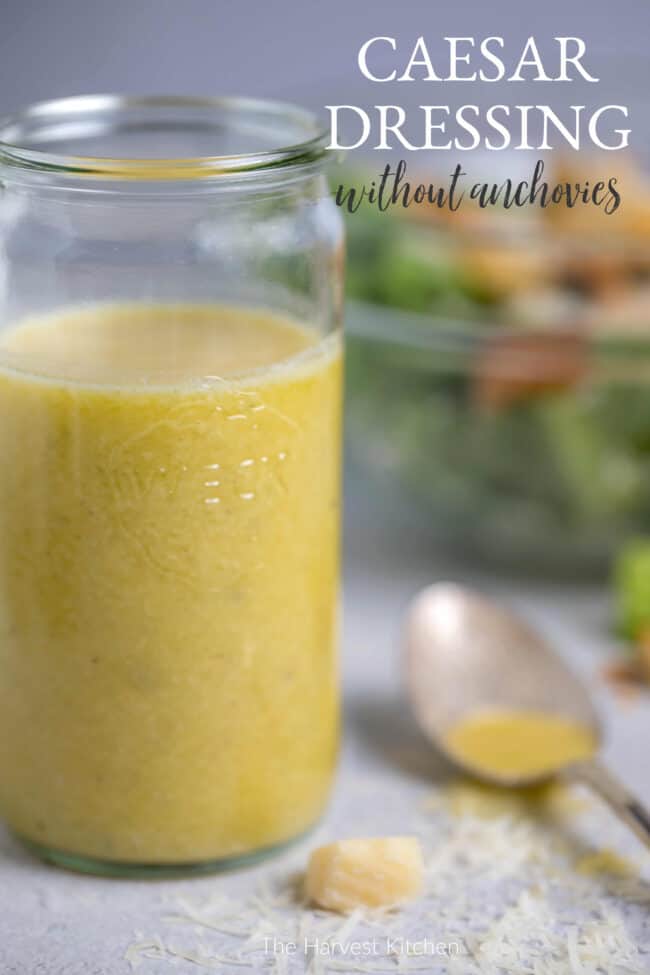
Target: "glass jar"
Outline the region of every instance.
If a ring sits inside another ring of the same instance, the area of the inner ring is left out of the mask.
[[[225,99],[89,96],[44,103],[0,123],[0,453],[0,813],[13,831],[45,858],[76,869],[108,873],[213,869],[266,852],[301,834],[319,817],[327,798],[337,751],[336,609],[338,576],[342,227],[323,175],[326,140],[310,114],[276,103]]]

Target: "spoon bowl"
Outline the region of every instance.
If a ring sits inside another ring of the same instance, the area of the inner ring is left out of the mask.
[[[404,651],[407,688],[415,717],[423,733],[451,763],[472,776],[500,786],[520,787],[538,784],[558,774],[569,780],[581,781],[597,791],[644,842],[650,845],[650,814],[595,757],[604,737],[602,727],[586,687],[530,625],[483,595],[451,582],[431,585],[416,596],[407,613]],[[470,764],[449,747],[449,732],[463,720],[488,712],[511,713],[535,712],[567,720],[591,733],[594,744],[593,756],[577,762],[564,762],[550,772],[526,774],[500,773]]]
[[[602,730],[595,710],[584,685],[528,624],[482,595],[452,583],[439,583],[424,589],[412,603],[407,619],[406,638],[406,668],[408,689],[416,719],[423,732],[450,761],[465,766],[461,757],[450,751],[447,737],[451,728],[464,718],[486,711],[541,711],[568,719],[589,729],[593,736],[596,748],[602,739]],[[483,770],[467,766],[466,770],[483,779],[514,787],[535,784],[549,775],[515,776],[490,775]]]

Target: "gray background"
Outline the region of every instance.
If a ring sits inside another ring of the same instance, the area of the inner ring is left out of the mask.
[[[645,0],[552,0],[541,4],[527,0],[456,0],[446,3],[423,0],[158,0],[0,0],[0,111],[12,110],[38,99],[92,91],[245,94],[290,98],[316,107],[328,102],[423,101],[435,103],[495,100],[498,85],[375,85],[360,79],[355,60],[360,44],[370,36],[388,34],[407,44],[424,33],[434,52],[441,48],[444,35],[502,36],[514,45],[533,32],[542,47],[557,34],[582,35],[589,45],[589,67],[601,77],[601,85],[508,85],[510,102],[534,95],[536,103],[576,96],[578,86],[597,104],[621,98],[633,108],[634,143],[644,149],[649,131],[645,99],[650,79],[650,55],[645,51],[650,30],[650,4]]]

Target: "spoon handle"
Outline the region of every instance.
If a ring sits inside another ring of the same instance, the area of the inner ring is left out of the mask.
[[[597,758],[571,765],[567,770],[567,776],[573,781],[589,786],[607,803],[614,813],[632,829],[643,843],[650,847],[650,811],[641,801],[628,791],[625,787]]]

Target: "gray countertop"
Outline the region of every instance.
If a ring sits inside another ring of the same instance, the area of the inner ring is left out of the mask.
[[[192,975],[203,970],[229,972],[412,971],[475,973],[596,973],[599,961],[608,974],[650,971],[650,855],[594,800],[569,817],[548,822],[503,812],[493,818],[455,815],[447,804],[446,774],[413,727],[401,699],[398,662],[400,620],[410,596],[425,583],[449,575],[475,581],[529,615],[590,684],[608,729],[605,757],[650,804],[650,765],[647,758],[650,694],[622,700],[604,685],[600,669],[616,652],[606,595],[602,590],[499,580],[441,566],[427,540],[409,519],[386,518],[384,509],[363,503],[347,521],[343,666],[346,722],[341,766],[330,808],[315,833],[283,855],[254,868],[200,879],[157,882],[106,880],[59,871],[33,860],[6,832],[0,832],[0,972],[4,975],[147,975]],[[295,906],[294,881],[314,844],[336,836],[415,833],[423,839],[428,865],[425,897],[405,910],[379,917],[355,915],[346,920]],[[639,870],[630,877],[582,872],[592,849],[603,846],[629,859]]]

